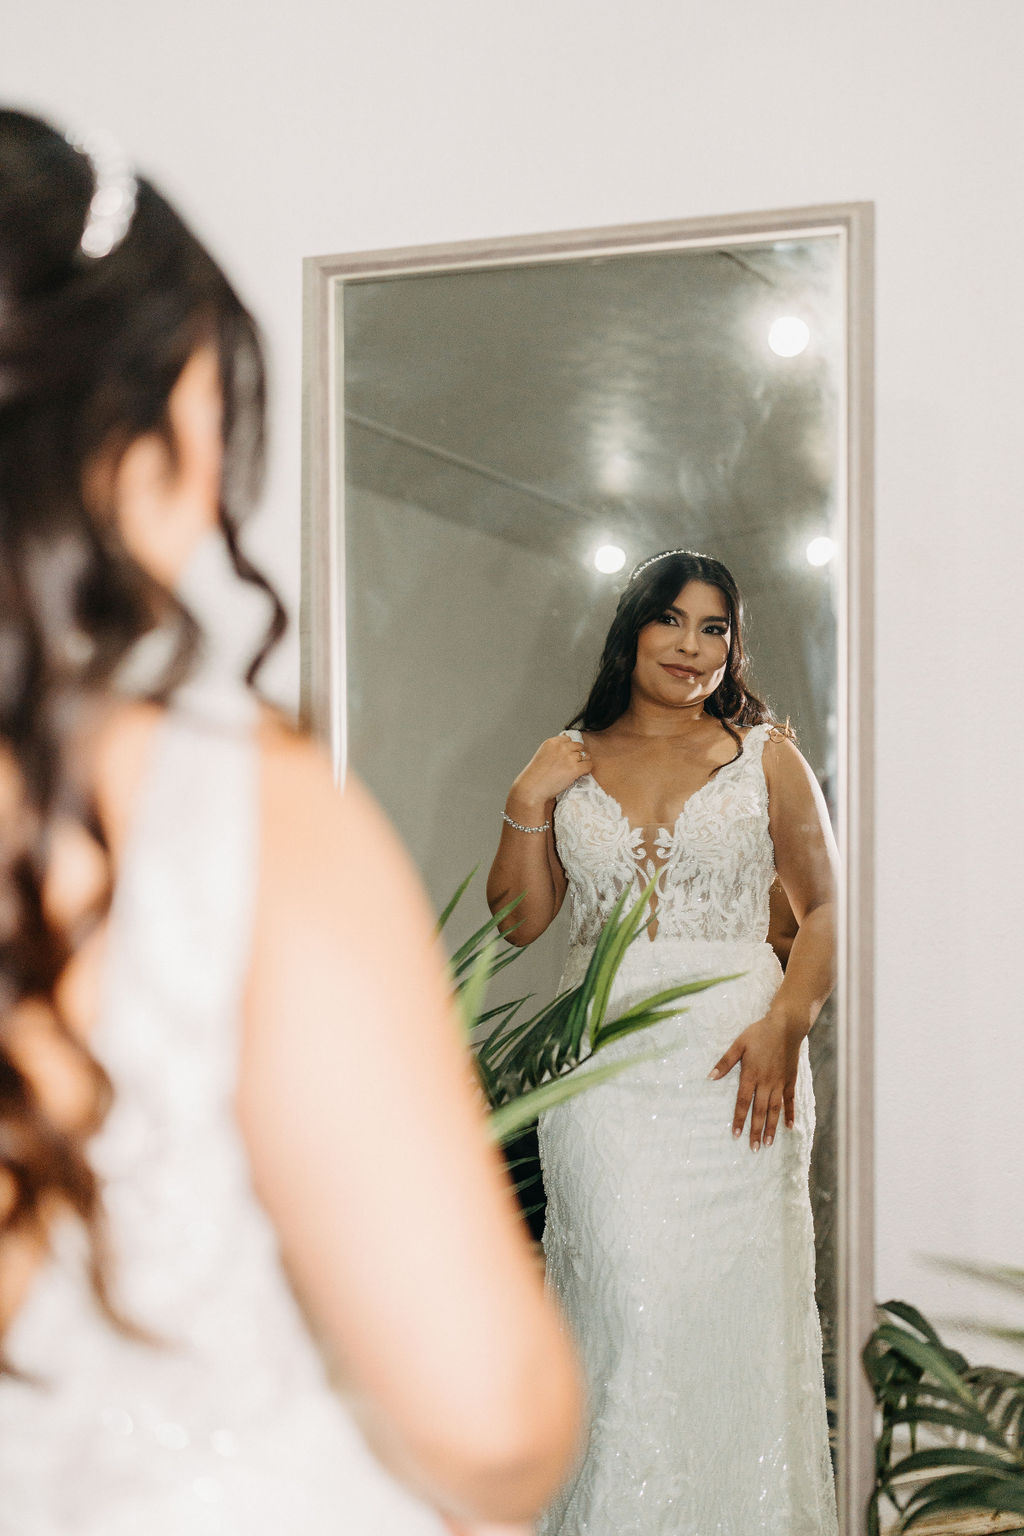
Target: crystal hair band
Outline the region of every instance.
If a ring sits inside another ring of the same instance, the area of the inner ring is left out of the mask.
[[[671,556],[682,555],[698,555],[698,552],[680,548],[660,552],[635,566],[628,579],[629,583],[635,579],[646,569],[651,565]]]
[[[87,132],[68,131],[65,136],[69,145],[87,159],[93,176],[94,188],[79,246],[80,253],[90,258],[99,259],[111,253],[125,238],[135,211],[137,195],[137,182],[127,156],[115,138],[107,130],[95,129]]]

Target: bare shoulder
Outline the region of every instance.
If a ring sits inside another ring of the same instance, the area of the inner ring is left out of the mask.
[[[809,773],[810,769],[799,749],[794,738],[772,723],[767,729],[764,745],[764,763],[782,771],[800,771]]]
[[[307,735],[270,710],[264,712],[259,729],[263,808],[268,831],[285,830],[289,839],[313,835],[317,840],[343,833],[356,836],[361,831],[380,833],[387,820],[354,774],[347,774],[343,788],[336,783],[327,752]]]
[[[339,789],[326,754],[310,739],[276,722],[264,722],[260,732],[260,852],[247,1002],[247,1072],[258,1060],[274,1060],[285,1039],[294,1042],[300,1027],[308,1046],[337,1014],[337,997],[363,997],[366,1007],[350,1009],[345,1017],[369,1020],[377,1017],[400,955],[399,971],[407,978],[419,967],[435,966],[433,914],[409,860],[381,809],[351,773]],[[349,1039],[367,1033],[354,1025]]]
[[[295,913],[316,908],[361,921],[364,907],[377,901],[383,890],[397,903],[419,897],[418,886],[396,834],[374,798],[353,773],[347,774],[343,787],[337,785],[327,753],[309,737],[268,712],[259,728],[261,767],[261,817],[266,895],[275,911],[291,902]]]
[[[264,803],[271,809],[298,810],[311,796],[316,810],[322,811],[325,804],[332,806],[339,796],[327,754],[315,741],[274,710],[265,707],[261,714],[257,736],[259,749]]]
[[[789,723],[781,724],[773,720],[769,720],[761,725],[749,727],[747,734],[753,730],[763,730],[765,734],[765,747],[766,751],[771,747],[783,745],[787,745],[800,755],[796,744],[797,738]]]
[[[773,726],[767,732],[763,752],[763,761],[765,776],[770,788],[798,790],[817,786],[813,772],[791,736]]]

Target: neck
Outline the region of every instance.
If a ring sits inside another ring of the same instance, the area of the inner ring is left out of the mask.
[[[628,707],[620,719],[620,727],[631,734],[653,738],[664,738],[686,735],[700,727],[706,718],[702,701],[687,705],[673,706],[639,695],[634,688]]]

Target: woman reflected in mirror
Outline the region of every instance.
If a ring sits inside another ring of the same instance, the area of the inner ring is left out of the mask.
[[[579,982],[604,919],[624,887],[638,893],[653,878],[652,921],[629,949],[615,984],[613,1014],[646,994],[690,980],[722,979],[643,1037],[646,1060],[541,1117],[538,1135],[548,1208],[544,1240],[548,1281],[565,1307],[584,1356],[593,1418],[588,1448],[576,1478],[545,1513],[543,1536],[834,1536],[837,1514],[828,1445],[808,1173],[815,1114],[806,1040],[834,979],[836,851],[822,794],[788,727],[777,722],[746,681],[742,601],[730,571],[708,556],[672,549],[639,564],[622,594],[587,703],[565,731],[543,742],[511,786],[487,891],[492,912],[524,892],[506,935],[515,945],[533,942],[570,898],[569,954],[559,990]],[[631,1056],[636,1038],[609,1048]]]

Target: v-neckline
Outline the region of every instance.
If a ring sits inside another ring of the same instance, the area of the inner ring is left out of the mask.
[[[589,776],[602,797],[614,808],[618,819],[628,830],[632,839],[638,835],[646,840],[648,829],[645,825],[635,826],[629,819],[617,798],[603,787],[592,772]],[[686,798],[670,827],[658,822],[655,840],[660,833],[664,832],[673,837],[680,822],[692,803],[710,787],[717,776],[713,775]]]
[[[627,833],[630,845],[630,860],[634,867],[634,880],[642,885],[644,876],[654,875],[655,881],[646,932],[648,941],[654,944],[659,929],[658,910],[660,903],[661,882],[670,866],[677,847],[680,824],[693,801],[715,782],[715,776],[710,778],[686,799],[670,828],[659,825],[653,839],[649,838],[645,826],[634,827],[626,815],[619,801],[604,788],[591,773],[592,782],[602,798],[615,812],[618,823]],[[663,860],[656,856],[663,832],[668,839],[667,856]]]
[[[722,772],[742,759],[742,749],[740,754],[721,766],[718,773],[712,773],[707,780],[686,798],[670,828],[658,824],[654,839],[648,838],[646,826],[635,827],[630,821],[617,798],[604,788],[591,771],[588,776],[603,799],[613,808],[619,823],[628,833],[635,872],[634,878],[639,881],[644,873],[654,872],[655,880],[649,917],[646,929],[649,942],[656,942],[659,926],[658,912],[662,879],[669,868],[676,850],[680,824],[692,804],[717,782]],[[668,851],[664,860],[654,856],[663,832],[668,837]],[[641,847],[636,851],[633,846],[639,838]],[[647,871],[643,870],[641,858],[646,861]]]
[[[658,824],[655,839],[662,832],[667,833],[673,840],[680,823],[691,805],[697,799],[717,781],[724,770],[741,761],[745,750],[746,743],[755,727],[749,727],[742,740],[740,753],[719,766],[717,771],[713,771],[706,781],[687,797],[670,827]],[[615,810],[618,818],[628,830],[632,839],[638,834],[646,840],[647,828],[643,825],[637,827],[629,820],[617,798],[604,788],[591,770],[588,776],[602,796]],[[664,860],[662,867],[669,861]]]

